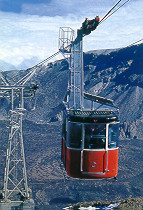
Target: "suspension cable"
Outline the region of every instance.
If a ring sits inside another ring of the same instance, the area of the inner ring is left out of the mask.
[[[103,18],[105,19],[102,18],[99,24],[99,25],[109,18],[111,16],[116,12],[128,2],[131,0],[127,0],[115,10],[109,15],[108,16],[106,15],[107,16]],[[109,14],[109,13],[108,12],[108,14]]]
[[[18,81],[14,84],[16,85],[24,85],[33,75],[37,69],[39,67],[43,64],[47,62],[51,59],[58,55],[60,52],[60,50],[58,51],[52,55],[42,61],[30,68],[29,68],[25,70],[30,70],[27,74]]]
[[[56,56],[60,53],[60,50],[58,51],[52,55],[42,61],[30,68],[26,69],[27,70],[31,69],[36,68],[45,63]]]
[[[111,8],[101,20],[100,23],[107,17],[110,13],[122,0],[120,0]]]
[[[130,47],[136,44],[137,44],[137,43],[142,41],[143,43],[143,39],[141,39],[125,47]],[[125,48],[124,46],[123,48]]]

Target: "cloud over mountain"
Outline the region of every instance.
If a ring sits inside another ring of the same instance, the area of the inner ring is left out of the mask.
[[[59,27],[63,27],[67,26],[72,28],[75,30],[81,27],[81,25],[85,17],[92,18],[98,14],[102,18],[114,4],[116,1],[101,1],[98,0],[89,2],[87,1],[60,1],[56,0],[48,1],[28,1],[8,1],[1,1],[0,6],[1,14],[0,25],[1,30],[0,39],[0,60],[17,65],[21,63],[25,59],[29,59],[36,55],[40,59],[44,59],[54,53],[58,50],[58,37]],[[130,1],[116,13],[106,21],[98,27],[96,31],[84,38],[84,51],[95,49],[106,49],[122,47],[127,45],[142,38],[143,31],[142,24],[143,16],[141,8],[143,7],[143,2],[139,0]],[[7,3],[11,4],[8,2],[15,2],[15,4],[21,5],[21,13],[12,12],[12,10],[8,10],[4,12],[1,5]]]

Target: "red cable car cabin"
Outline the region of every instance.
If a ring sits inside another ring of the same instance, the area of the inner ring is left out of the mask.
[[[88,179],[92,179],[113,178],[117,176],[118,170],[118,142],[119,128],[118,111],[117,107],[111,105],[108,100],[94,96],[94,100],[97,101],[97,97],[99,101],[94,103],[94,109],[86,110],[71,110],[66,107],[63,113],[63,121],[62,144],[62,153],[61,158],[68,176],[74,178]],[[98,104],[99,109],[95,109]]]

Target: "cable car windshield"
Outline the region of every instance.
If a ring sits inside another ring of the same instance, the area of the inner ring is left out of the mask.
[[[114,148],[118,147],[118,143],[119,129],[119,124],[110,124],[109,127],[108,144],[108,148]]]
[[[105,149],[106,137],[106,125],[104,124],[85,124],[85,131],[84,148],[87,149]]]
[[[106,141],[108,141],[108,148],[114,148],[118,147],[119,126],[119,124],[109,124],[109,125],[107,128],[106,124],[104,124],[86,123],[88,124],[81,123],[69,122],[67,124],[67,132],[63,129],[64,133],[67,133],[67,147],[81,149],[81,148],[88,149],[105,149],[106,147]],[[108,140],[106,137],[106,129],[108,129]],[[62,136],[66,137],[66,134]],[[82,140],[84,141],[82,144]]]

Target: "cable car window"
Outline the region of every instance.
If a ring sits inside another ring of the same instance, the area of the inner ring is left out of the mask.
[[[118,143],[119,129],[119,124],[111,124],[109,125],[109,129],[108,144],[108,148],[114,148],[118,147]]]
[[[106,137],[106,125],[104,124],[86,124],[85,127],[85,137],[84,148],[87,149],[105,149]]]
[[[82,134],[82,125],[78,123],[74,123],[68,122],[68,126],[67,137],[67,146],[73,148],[81,148]]]

